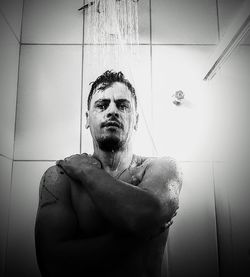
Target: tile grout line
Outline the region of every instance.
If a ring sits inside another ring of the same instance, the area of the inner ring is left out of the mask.
[[[20,67],[21,47],[21,40],[22,32],[23,20],[24,0],[23,0],[22,11],[21,25],[20,36],[20,42],[18,39],[19,47],[19,53],[17,69],[17,76],[16,93],[15,114],[14,131],[13,148],[12,159],[10,185],[8,200],[9,199],[7,212],[8,212],[7,216],[6,239],[5,245],[4,262],[4,266],[3,270],[4,276],[5,276],[7,268],[7,263],[8,247],[9,233],[10,227],[10,223],[11,203],[12,195],[13,183],[13,179],[14,159],[15,148],[16,130],[17,115],[18,95],[19,79],[20,73],[19,75]]]
[[[15,32],[12,27],[7,18],[4,14],[2,10],[0,8],[0,16],[1,14],[5,22],[8,26],[11,32],[14,36],[15,38],[18,42],[19,44],[20,42],[20,41],[17,36]]]
[[[13,159],[13,161],[16,162],[54,162],[58,160],[59,159]],[[202,160],[192,160],[194,161],[188,160],[190,161],[186,160],[179,160],[178,158],[178,162],[181,163],[211,163],[211,160],[206,160],[208,161]],[[225,161],[213,161],[213,163],[225,163]],[[3,157],[5,156],[0,154],[0,156],[4,156]],[[11,160],[12,160],[12,159],[8,158]]]
[[[218,275],[221,276],[221,269],[220,250],[221,249],[219,237],[218,217],[217,210],[216,192],[215,176],[214,167],[214,162],[212,161],[211,160],[212,178],[213,186],[214,202],[214,206],[215,224],[216,242],[217,255],[218,269]]]
[[[25,1],[27,0],[23,0],[22,15],[21,25],[20,36],[20,43],[22,46],[22,41],[23,31],[23,27],[24,13]]]
[[[85,18],[84,13],[83,11],[82,20],[82,45],[81,49],[82,51],[81,68],[81,90],[80,107],[80,153],[82,153],[82,127],[83,117],[82,119],[83,113],[82,111],[83,107],[83,72],[84,54],[84,36]],[[85,4],[85,0],[83,0],[83,7]]]
[[[14,162],[12,159],[11,168],[11,172],[10,185],[8,199],[7,217],[6,228],[6,232],[5,236],[6,242],[5,240],[4,258],[4,262],[3,275],[6,276],[7,268],[7,260],[8,248],[9,244],[8,243],[9,241],[10,219],[11,202],[12,198],[12,191],[13,185],[12,187],[13,178],[13,174]]]
[[[151,105],[151,111],[150,109],[151,117],[150,115],[151,119],[150,126],[152,121],[153,123],[153,113],[154,105],[153,92],[153,88],[152,71],[152,3],[151,1],[153,0],[149,0],[149,32],[150,38],[149,36],[150,42],[149,41],[150,51],[150,99],[152,104]],[[152,153],[156,152],[155,151],[154,146],[152,146]],[[153,132],[153,138],[154,136],[154,128],[153,130],[151,129]],[[151,125],[150,127],[152,127]]]
[[[22,42],[21,45],[42,46],[80,46],[83,44],[81,43],[47,43],[39,42],[41,43],[29,42]]]
[[[23,16],[24,4],[25,0],[23,0],[22,18],[21,23],[20,41],[19,46],[19,56],[18,65],[17,80],[16,95],[16,99],[15,116],[15,120],[14,125],[15,123],[14,130],[14,134],[13,151],[12,158],[14,162],[15,151],[16,137],[17,121],[17,117],[18,101],[18,97],[19,93],[18,92],[19,88],[20,76],[21,56],[21,52],[22,48],[21,45],[21,41],[23,25]]]
[[[220,0],[216,0],[216,9],[217,23],[217,30],[218,34],[217,32],[218,38],[218,42],[220,42],[221,37],[220,30],[220,26],[219,11],[219,2],[218,1]]]
[[[31,159],[16,159],[12,161],[17,162],[55,162],[59,159],[55,159],[51,160],[49,159],[45,159],[43,160],[44,159],[37,160],[33,159],[35,160]]]
[[[139,43],[139,46],[205,46],[215,46],[218,44],[214,43]],[[83,43],[45,43],[41,42],[39,43],[25,42],[21,42],[21,45],[27,45],[50,46],[84,46],[88,45],[92,46],[92,45],[96,46],[100,46],[105,45],[103,44],[99,44]],[[115,44],[105,44],[106,45],[117,45]],[[250,45],[250,44],[243,44],[246,45]],[[135,45],[137,45],[136,43]]]
[[[5,275],[7,268],[7,264],[8,246],[9,235],[10,225],[9,227],[10,221],[10,214],[12,194],[13,183],[13,179],[14,159],[15,148],[16,130],[17,115],[18,95],[19,79],[20,73],[19,75],[20,67],[21,47],[22,28],[23,24],[23,19],[24,1],[26,0],[23,0],[22,11],[21,27],[20,34],[20,42],[18,39],[19,45],[19,51],[17,76],[16,96],[15,114],[14,131],[13,149],[12,158],[11,173],[11,177],[9,193],[8,211],[7,220],[6,241],[5,248],[4,267],[4,275]]]

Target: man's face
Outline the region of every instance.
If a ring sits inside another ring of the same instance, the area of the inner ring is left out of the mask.
[[[104,90],[97,90],[92,97],[89,110],[86,114],[87,119],[86,128],[90,127],[91,134],[94,142],[98,144],[101,149],[105,151],[117,151],[123,149],[130,140],[133,132],[137,127],[138,115],[135,108],[135,102],[129,89],[124,84],[116,82]]]

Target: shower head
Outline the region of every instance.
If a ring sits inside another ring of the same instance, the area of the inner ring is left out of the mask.
[[[94,1],[92,1],[86,4],[80,8],[79,7],[78,11],[87,9],[89,7],[93,5],[94,3]],[[139,0],[130,0],[133,2],[139,2]],[[116,0],[117,2],[122,0]]]

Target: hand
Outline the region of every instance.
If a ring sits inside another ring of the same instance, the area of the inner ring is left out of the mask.
[[[81,182],[83,177],[82,173],[86,173],[89,169],[93,168],[97,168],[100,169],[101,165],[100,161],[85,153],[81,154],[79,154],[73,155],[64,159],[65,160],[60,160],[56,161],[56,165],[63,169],[64,172],[71,178],[79,182]]]

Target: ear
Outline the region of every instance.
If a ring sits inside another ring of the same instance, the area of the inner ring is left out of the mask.
[[[85,114],[86,118],[86,122],[85,127],[87,130],[89,127],[89,114],[88,110]]]
[[[136,113],[136,120],[134,128],[134,130],[137,130],[138,127],[139,115],[140,114]]]

